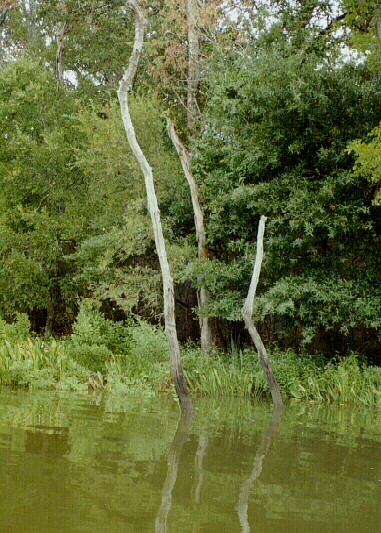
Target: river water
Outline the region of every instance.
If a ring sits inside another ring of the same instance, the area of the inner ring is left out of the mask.
[[[107,533],[375,533],[381,530],[381,413],[370,408],[357,410],[344,406],[321,406],[303,403],[293,403],[285,408],[281,415],[272,412],[271,404],[232,399],[194,399],[195,412],[192,419],[181,418],[172,398],[151,399],[95,394],[13,391],[1,390],[0,397],[0,532],[45,533],[78,532]]]

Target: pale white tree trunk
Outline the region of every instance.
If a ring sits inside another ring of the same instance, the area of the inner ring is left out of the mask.
[[[208,249],[206,241],[206,236],[204,222],[204,212],[200,201],[197,184],[191,169],[191,156],[187,149],[179,138],[171,120],[167,119],[167,131],[174,145],[180,159],[184,173],[188,183],[190,190],[195,222],[196,236],[198,247],[198,259],[208,258]],[[209,318],[200,316],[199,320],[201,336],[201,347],[204,351],[210,349],[212,342],[212,330]],[[198,303],[199,307],[206,303],[208,299],[208,294],[205,287],[200,287],[197,292]]]
[[[197,25],[197,14],[199,7],[196,0],[187,0],[186,4],[187,12],[188,42],[188,66],[187,89],[187,101],[186,105],[187,113],[187,121],[189,136],[189,149],[180,141],[172,121],[168,118],[167,125],[168,133],[179,156],[182,167],[190,189],[198,247],[198,259],[207,258],[209,254],[206,242],[206,238],[203,209],[200,200],[197,185],[191,169],[191,154],[192,138],[196,129],[196,122],[199,111],[197,100],[197,96],[200,80],[199,53],[199,31]],[[212,331],[212,322],[210,318],[199,316],[201,350],[208,351],[214,343]],[[199,308],[207,302],[209,296],[206,288],[202,286],[197,289],[197,299]]]
[[[204,480],[203,460],[206,454],[208,445],[208,435],[199,435],[199,441],[198,448],[196,452],[195,465],[196,471],[195,480],[194,499],[197,504],[199,504],[201,500],[201,492]]]
[[[269,359],[265,347],[252,319],[253,309],[253,305],[260,273],[263,256],[263,241],[266,217],[261,215],[258,230],[256,255],[252,277],[247,297],[241,311],[245,324],[256,347],[261,365],[270,389],[275,409],[283,408],[283,404],[278,383],[272,371]]]
[[[129,110],[128,99],[128,93],[134,79],[142,48],[146,21],[138,3],[134,0],[129,0],[126,5],[133,10],[135,17],[135,35],[133,49],[128,65],[119,85],[118,94],[121,110],[121,114],[130,146],[140,166],[144,176],[147,196],[147,201],[152,223],[156,247],[162,274],[163,288],[165,328],[169,345],[172,376],[182,412],[192,412],[192,404],[183,371],[176,328],[174,306],[174,289],[168,261],[155,189],[152,170],[141,149],[136,137]]]
[[[57,89],[60,89],[64,82],[63,56],[64,48],[64,36],[66,32],[67,28],[67,21],[63,22],[59,22],[57,25],[56,34],[57,47],[56,56],[56,69],[57,85]]]

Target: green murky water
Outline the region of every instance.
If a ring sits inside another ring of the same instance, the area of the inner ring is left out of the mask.
[[[273,416],[270,404],[254,404],[246,401],[202,399],[195,401],[193,420],[181,419],[176,406],[172,400],[142,400],[98,395],[16,392],[2,390],[0,397],[0,531],[10,533],[90,532],[95,533],[236,533],[375,533],[381,530],[381,413],[372,409],[356,410],[345,407],[323,407],[301,404],[287,406],[280,417]]]

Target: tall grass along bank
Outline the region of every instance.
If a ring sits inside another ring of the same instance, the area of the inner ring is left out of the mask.
[[[0,320],[0,383],[4,386],[65,390],[77,390],[98,389],[124,394],[138,390],[140,394],[152,395],[158,392],[173,392],[169,368],[166,337],[162,329],[142,321],[115,323],[104,318],[101,313],[92,308],[80,312],[72,335],[61,340],[51,339],[46,341],[29,335],[30,325],[24,315],[19,315],[13,325]],[[357,404],[381,406],[381,368],[362,364],[354,354],[347,357],[326,363],[322,360],[290,351],[281,352],[273,350],[271,356],[274,371],[284,396],[290,400],[324,402],[339,404]],[[188,385],[193,394],[216,396],[229,396],[263,398],[268,396],[269,392],[256,352],[252,348],[245,350],[233,350],[229,353],[204,353],[194,345],[183,346],[184,369]]]

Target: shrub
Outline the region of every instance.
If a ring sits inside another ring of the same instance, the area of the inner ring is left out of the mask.
[[[8,323],[4,320],[0,318],[0,341],[8,340],[9,342],[25,340],[27,337],[30,331],[31,324],[28,317],[25,313],[15,313],[15,319],[13,323]]]
[[[106,368],[106,363],[111,360],[113,355],[117,355],[125,357],[129,352],[131,341],[130,325],[124,322],[114,322],[104,317],[103,313],[84,302],[81,306],[75,322],[73,326],[73,334],[71,335],[70,342],[65,343],[68,354],[81,364],[91,370],[104,372]]]

